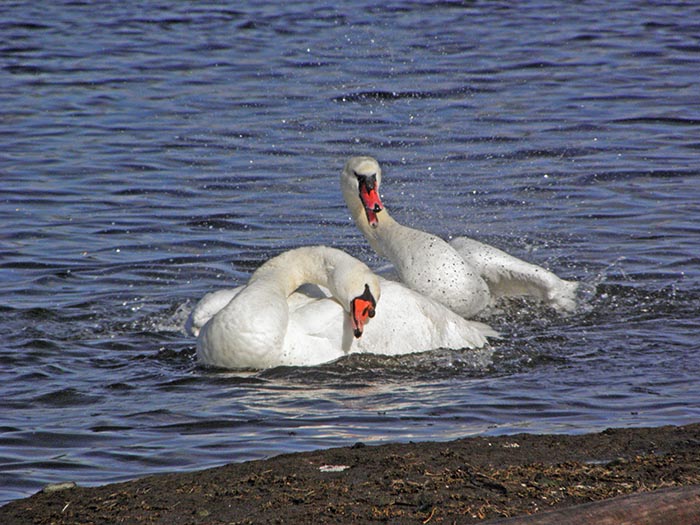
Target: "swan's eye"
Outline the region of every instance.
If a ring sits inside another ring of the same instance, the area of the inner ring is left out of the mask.
[[[358,181],[359,186],[365,188],[365,191],[369,192],[375,189],[376,183],[376,174],[369,174],[371,175],[356,173],[358,172],[353,172]]]
[[[364,299],[370,303],[371,304],[367,307],[370,308],[373,313],[376,306],[376,300],[373,295],[370,289],[369,284],[365,283],[363,294],[359,297]]]
[[[367,314],[370,318],[373,318],[375,316],[375,312],[376,313],[374,308],[369,308]]]

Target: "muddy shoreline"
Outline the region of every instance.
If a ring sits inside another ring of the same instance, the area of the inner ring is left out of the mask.
[[[700,424],[677,427],[610,429],[600,433],[580,435],[519,435],[468,438],[447,442],[429,442],[367,446],[359,442],[353,446],[277,456],[269,459],[227,465],[200,471],[150,476],[127,482],[94,487],[72,487],[40,492],[28,498],[14,501],[0,508],[0,524],[65,524],[162,523],[172,524],[339,523],[478,523],[493,519],[521,516],[639,493],[700,485]]]

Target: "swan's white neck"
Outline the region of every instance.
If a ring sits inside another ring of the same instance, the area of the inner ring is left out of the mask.
[[[349,295],[348,285],[357,283],[353,279],[364,271],[371,272],[366,266],[342,251],[323,246],[301,248],[288,251],[266,262],[256,270],[247,285],[257,287],[261,285],[274,288],[286,298],[304,284],[315,284],[328,288],[333,296],[347,311],[351,298]]]
[[[398,225],[391,217],[388,211],[384,208],[376,214],[378,222],[375,226],[370,225],[364,206],[359,196],[357,187],[351,182],[352,178],[347,175],[345,175],[342,181],[342,190],[344,199],[353,219],[360,230],[373,248],[379,255],[390,258],[384,251],[380,239],[386,236],[386,232],[396,225]]]
[[[405,239],[414,236],[430,236],[426,233],[403,225],[393,219],[386,207],[376,213],[377,223],[374,227],[369,222],[365,210],[356,190],[352,185],[344,183],[342,186],[344,199],[351,214],[357,226],[366,238],[376,253],[391,260],[397,268],[401,266],[401,258],[405,249]]]

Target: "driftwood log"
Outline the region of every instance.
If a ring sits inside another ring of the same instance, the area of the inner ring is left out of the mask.
[[[678,488],[663,489],[624,496],[598,502],[593,502],[527,516],[487,521],[483,525],[631,525],[700,525],[700,484]]]

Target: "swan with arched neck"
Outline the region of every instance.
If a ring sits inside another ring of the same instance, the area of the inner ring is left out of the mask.
[[[350,353],[371,353],[387,355],[398,355],[444,348],[480,348],[487,344],[487,338],[499,335],[485,324],[463,319],[442,305],[411,290],[401,284],[378,277],[361,262],[340,250],[319,246],[300,248],[286,252],[264,263],[252,276],[245,286],[208,293],[194,308],[188,321],[188,329],[197,336],[197,357],[204,365],[235,369],[244,368],[258,369],[284,365],[315,365],[334,360]]]

